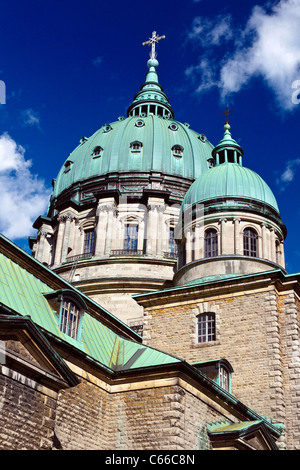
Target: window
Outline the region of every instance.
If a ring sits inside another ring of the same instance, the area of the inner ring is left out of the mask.
[[[227,369],[222,366],[220,368],[220,386],[227,391],[230,391],[230,375]]]
[[[216,332],[214,331],[216,330],[215,325],[215,314],[213,313],[206,313],[198,316],[197,328],[197,332],[198,342],[199,343],[214,341],[215,339]]]
[[[131,142],[130,147],[132,152],[140,152],[142,148],[142,143],[138,141],[133,141],[135,142]]]
[[[60,330],[72,338],[76,339],[77,338],[79,318],[79,310],[74,303],[68,300],[64,300],[62,305],[62,309],[60,326]]]
[[[88,230],[84,232],[84,254],[89,254],[94,255],[95,249],[95,231],[93,230]]]
[[[205,257],[209,257],[218,256],[218,237],[217,230],[215,229],[210,229],[205,232],[204,242],[205,246]]]
[[[177,245],[174,236],[175,232],[175,228],[174,227],[170,227],[169,232],[169,254],[174,255],[174,256],[177,255]]]
[[[70,171],[71,168],[73,164],[73,161],[69,160],[67,160],[64,165],[65,169],[64,171],[66,174],[69,170]]]
[[[250,228],[248,228],[244,230],[243,235],[243,243],[244,255],[247,256],[256,257],[257,255],[257,236],[256,231]]]
[[[126,224],[125,227],[125,231],[124,248],[125,250],[130,252],[131,251],[136,252],[137,250],[138,236],[138,225],[136,224]]]
[[[174,145],[172,148],[173,156],[176,157],[182,157],[183,155],[183,150],[184,150],[182,146],[178,145]]]
[[[94,149],[92,154],[94,158],[100,157],[102,155],[103,149],[101,146],[96,146]]]

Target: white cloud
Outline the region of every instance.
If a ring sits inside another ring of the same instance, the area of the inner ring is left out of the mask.
[[[277,101],[284,110],[291,110],[295,105],[292,99],[293,92],[292,87],[294,81],[300,78],[300,0],[281,0],[269,9],[258,6],[254,7],[244,29],[228,31],[233,27],[229,17],[217,17],[211,29],[206,28],[206,20],[195,19],[189,38],[194,40],[199,39],[204,47],[204,56],[208,57],[213,53],[210,49],[214,46],[224,45],[224,39],[232,41],[233,49],[230,55],[226,55],[222,52],[217,65],[212,62],[211,67],[214,77],[210,85],[218,86],[223,99],[233,93],[237,93],[255,77],[261,78],[268,87],[272,90]],[[198,91],[203,91],[201,85]],[[196,66],[193,72],[197,73]]]
[[[232,31],[231,22],[232,20],[230,15],[219,15],[213,21],[205,17],[199,17],[194,18],[192,25],[192,29],[188,35],[188,38],[193,40],[194,39],[200,42],[203,46],[216,45],[221,44],[221,41],[228,40],[232,37]]]
[[[295,159],[291,160],[288,161],[284,170],[280,176],[277,180],[277,184],[279,184],[280,185],[282,190],[295,179],[296,173],[300,164],[300,158]]]
[[[98,66],[102,63],[103,59],[103,58],[99,56],[97,57],[93,60],[93,64],[94,66]]]
[[[32,109],[31,108],[29,109],[23,110],[21,113],[21,117],[22,121],[25,126],[31,126],[29,127],[35,126],[39,128],[40,126],[40,117],[38,113]]]
[[[3,134],[0,138],[0,178],[1,196],[0,219],[0,231],[6,236],[11,239],[20,239],[33,234],[32,224],[39,215],[45,213],[49,199],[50,191],[40,179],[30,171],[31,161],[24,158],[25,151],[23,147],[17,145],[15,141],[7,134]]]

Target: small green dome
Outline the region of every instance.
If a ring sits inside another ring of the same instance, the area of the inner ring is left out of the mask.
[[[206,202],[218,198],[234,198],[251,199],[269,205],[279,213],[278,205],[271,189],[257,173],[236,163],[224,163],[208,170],[198,178],[190,187],[186,194],[182,204],[183,212],[188,206]]]

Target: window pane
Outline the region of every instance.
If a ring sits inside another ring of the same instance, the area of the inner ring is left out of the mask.
[[[210,257],[219,255],[218,254],[218,238],[217,231],[213,229],[206,231],[205,236],[205,257]]]
[[[174,227],[170,227],[169,234],[169,253],[172,254],[177,254],[177,245],[175,240],[174,235],[175,230]]]
[[[76,339],[78,326],[79,312],[79,311],[75,305],[69,301],[64,301],[63,304],[62,308],[61,323],[60,328],[62,332],[75,339]]]
[[[252,229],[245,229],[243,235],[243,240],[244,254],[245,256],[249,256],[256,257],[257,255],[257,237],[256,232]]]
[[[84,253],[90,253],[94,254],[95,248],[95,232],[91,230],[89,231],[85,231],[84,246]]]
[[[137,251],[138,235],[138,225],[127,224],[126,226],[125,224],[125,232],[124,249],[128,251]]]
[[[215,339],[215,315],[213,314],[203,314],[198,317],[198,342],[203,342],[214,341]]]

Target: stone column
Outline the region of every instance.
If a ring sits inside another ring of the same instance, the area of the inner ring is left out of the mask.
[[[264,223],[261,224],[262,242],[262,251],[260,256],[261,258],[266,259],[267,257],[267,248],[266,231],[266,224]]]
[[[275,237],[275,233],[273,228],[270,228],[270,257],[271,261],[276,262],[276,254]]]
[[[55,253],[54,264],[55,266],[59,265],[61,261],[63,240],[65,228],[65,220],[64,216],[59,216],[61,217],[58,217],[59,226],[58,227],[56,240]]]
[[[192,261],[193,260],[192,253],[192,230],[191,228],[187,230],[186,237],[186,243],[185,247],[186,253],[186,263],[188,263]]]
[[[39,235],[38,251],[37,255],[37,259],[38,261],[43,262],[44,256],[44,249],[45,241],[47,234],[48,233],[44,230],[40,230]]]
[[[106,205],[107,217],[107,230],[105,242],[105,255],[109,256],[111,250],[112,240],[113,236],[114,236],[113,232],[113,228],[116,211],[116,209],[114,204],[108,204]]]
[[[225,217],[224,219],[220,219],[221,227],[221,242],[220,253],[221,255],[226,253],[225,247],[226,245],[226,230],[225,225],[227,221],[227,220]]]
[[[241,219],[239,218],[235,218],[234,221],[234,254],[241,255],[243,254],[241,249],[240,230],[240,223]]]
[[[65,227],[63,243],[62,248],[62,254],[61,261],[62,263],[65,262],[67,257],[69,245],[70,227],[71,223],[74,219],[74,216],[71,214],[67,214],[63,217],[65,217]]]
[[[158,217],[157,224],[157,228],[156,237],[157,241],[156,248],[156,253],[158,256],[162,256],[163,252],[163,245],[164,229],[163,222],[165,207],[165,205],[159,205],[161,206],[157,206]]]
[[[96,234],[96,238],[95,255],[98,256],[104,256],[105,252],[106,236],[107,232],[108,212],[107,205],[105,204],[99,203],[97,209],[97,219]]]
[[[151,256],[154,256],[156,251],[156,242],[155,238],[157,233],[156,218],[157,214],[156,209],[156,204],[148,204],[147,207],[148,212],[147,225],[147,239],[146,246],[147,254]]]
[[[195,228],[195,232],[194,251],[194,260],[198,260],[204,257],[204,228],[202,223],[196,223]]]

